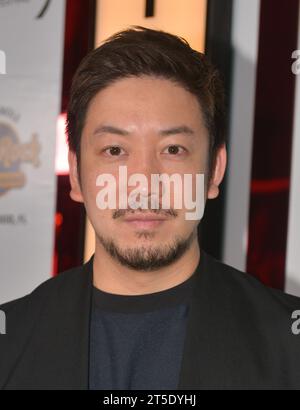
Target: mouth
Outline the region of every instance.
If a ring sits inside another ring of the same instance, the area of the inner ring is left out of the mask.
[[[152,229],[160,226],[168,220],[169,219],[165,216],[152,214],[144,214],[140,215],[130,215],[126,216],[123,220],[130,226],[141,229]]]

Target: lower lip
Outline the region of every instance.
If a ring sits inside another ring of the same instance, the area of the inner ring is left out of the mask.
[[[152,229],[157,227],[161,225],[166,221],[164,220],[129,220],[131,221],[126,221],[127,224],[135,228],[142,229]]]

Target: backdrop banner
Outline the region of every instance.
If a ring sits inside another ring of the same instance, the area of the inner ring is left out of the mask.
[[[65,0],[0,0],[0,47],[2,58],[2,71],[0,71],[0,303],[20,297],[30,292],[42,282],[51,276],[53,247],[56,184],[55,169],[55,148],[57,119],[60,112],[64,35]]]

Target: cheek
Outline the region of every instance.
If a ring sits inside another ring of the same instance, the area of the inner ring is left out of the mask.
[[[81,179],[82,193],[84,201],[84,203],[88,213],[93,213],[93,214],[98,211],[99,211],[96,204],[96,199],[99,189],[96,185],[97,174],[89,169],[85,168],[83,172],[81,174]]]
[[[100,167],[95,161],[92,155],[86,155],[82,159],[81,165],[81,169],[82,185],[84,195],[86,200],[90,201],[92,197],[95,203],[96,194],[97,194],[99,187],[96,186],[96,182],[98,175],[102,173]]]

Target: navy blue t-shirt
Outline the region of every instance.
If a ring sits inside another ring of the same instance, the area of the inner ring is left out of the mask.
[[[185,338],[190,296],[194,288],[193,284],[195,273],[179,285],[163,291],[142,295],[121,295],[108,293],[93,287],[93,295],[90,334],[90,352],[89,389],[94,390],[168,390],[177,389],[179,378]]]

